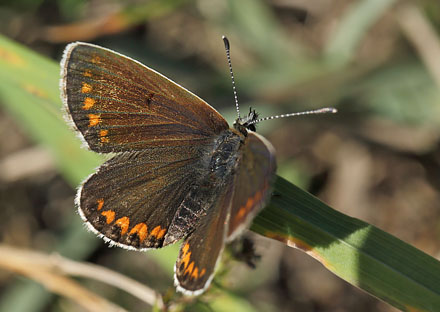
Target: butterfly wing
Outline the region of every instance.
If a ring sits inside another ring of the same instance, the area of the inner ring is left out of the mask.
[[[211,146],[217,134],[228,128],[227,123],[218,112],[198,97],[160,74],[136,61],[110,50],[86,43],[73,43],[66,47],[61,65],[61,89],[68,116],[91,150],[98,152],[123,152],[104,164],[82,184],[77,196],[78,211],[92,230],[112,243],[128,248],[143,249],[162,246],[172,243],[184,235],[184,228],[167,238],[169,227],[178,210],[199,175],[196,171],[207,147]]]
[[[181,247],[178,259],[175,266],[175,283],[179,291],[192,295],[197,295],[201,293],[209,286],[226,240],[230,240],[237,236],[249,223],[256,214],[264,205],[270,194],[270,187],[275,176],[276,165],[274,151],[272,145],[261,136],[253,132],[249,132],[240,149],[235,172],[225,184],[225,186],[219,194],[216,203],[194,231],[184,241]]]
[[[217,111],[200,98],[157,72],[132,59],[107,49],[90,44],[77,42],[66,47],[61,65],[61,92],[69,117],[91,150],[102,153],[140,150],[151,147],[202,144],[213,136],[228,128],[228,124]]]
[[[177,146],[173,147],[159,147],[134,153],[124,153],[116,156],[105,163],[84,182],[77,195],[77,205],[80,214],[91,230],[111,243],[129,249],[139,249],[158,248],[176,241],[186,235],[185,231],[174,233],[172,239],[165,242],[171,224],[178,210],[179,205],[183,202],[198,175],[196,171],[203,153],[203,148],[196,146]]]
[[[175,265],[175,284],[178,291],[188,295],[199,295],[209,286],[214,274],[215,269],[224,247],[226,236],[226,230],[230,209],[233,190],[233,185],[230,180],[226,185],[223,192],[219,196],[211,210],[204,218],[197,228],[186,238],[182,244],[177,261]]]
[[[234,184],[240,187],[239,191],[234,192],[232,202],[231,214],[228,229],[228,241],[231,241],[245,229],[256,215],[264,206],[270,196],[271,186],[275,177],[276,168],[275,153],[271,143],[261,136],[254,132],[249,132],[243,145],[241,151],[241,157],[238,162],[238,166],[235,176]]]

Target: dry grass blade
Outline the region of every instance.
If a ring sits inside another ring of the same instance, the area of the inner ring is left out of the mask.
[[[402,4],[397,11],[396,18],[403,32],[411,43],[412,43],[417,50],[421,58],[428,70],[431,74],[439,87],[440,87],[440,41],[434,27],[425,15],[421,12],[420,8],[410,3]]]
[[[160,296],[156,292],[134,280],[110,270],[96,265],[77,262],[70,260],[59,255],[49,255],[29,250],[15,248],[0,244],[0,267],[26,276],[40,283],[56,293],[71,299],[89,311],[125,311],[125,310],[84,288],[74,281],[64,275],[69,275],[85,277],[97,280],[119,288],[129,293],[152,306],[163,307],[163,303]]]

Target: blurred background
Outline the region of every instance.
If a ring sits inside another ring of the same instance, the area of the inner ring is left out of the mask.
[[[102,0],[0,0],[0,33],[57,63],[67,42],[86,41],[110,48],[140,61],[194,92],[220,111],[232,125],[235,115],[232,88],[221,35],[228,35],[241,110],[245,112],[251,106],[264,116],[334,106],[340,111],[335,115],[315,115],[271,121],[259,125],[258,130],[272,142],[277,151],[279,175],[317,196],[337,210],[375,225],[438,259],[440,248],[440,1],[352,0],[229,0],[106,1]],[[164,294],[173,293],[172,272],[178,249],[172,247],[153,252],[140,253],[111,248],[83,228],[73,204],[75,189],[44,144],[38,144],[26,125],[3,106],[0,98],[0,243],[50,253],[59,253],[73,259],[93,262],[133,278]],[[315,260],[299,251],[250,233],[260,258],[254,270],[239,261],[227,260],[214,282],[214,287],[224,287],[236,302],[222,301],[215,294],[185,303],[180,309],[191,311],[228,311],[233,306],[245,311],[397,311],[391,307],[364,293],[330,273]],[[84,311],[70,300],[52,294],[39,285],[11,272],[0,270],[0,311]],[[83,278],[82,284],[130,311],[149,311],[151,307],[120,290]]]

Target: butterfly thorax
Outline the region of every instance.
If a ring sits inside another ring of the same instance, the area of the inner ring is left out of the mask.
[[[210,159],[209,162],[209,170],[213,176],[212,178],[219,178],[224,179],[226,174],[227,175],[231,174],[234,167],[237,161],[238,155],[237,151],[239,150],[241,141],[245,138],[241,134],[234,131],[228,129],[215,139],[214,145],[211,153],[208,154]]]

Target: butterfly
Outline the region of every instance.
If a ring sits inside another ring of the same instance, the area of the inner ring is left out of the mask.
[[[75,201],[79,214],[90,230],[112,245],[133,250],[147,250],[151,248],[160,248],[183,240],[175,267],[175,283],[177,290],[189,295],[200,295],[210,284],[225,244],[239,235],[268,201],[275,176],[276,165],[274,148],[265,138],[255,132],[258,115],[253,109],[243,118],[238,117],[231,128],[226,121],[214,108],[197,96],[154,70],[128,57],[108,49],[88,43],[76,42],[68,45],[65,49],[61,63],[61,96],[65,106],[67,116],[89,149],[98,153],[111,153],[116,154],[103,164],[80,185]],[[225,45],[230,46],[225,37]]]

